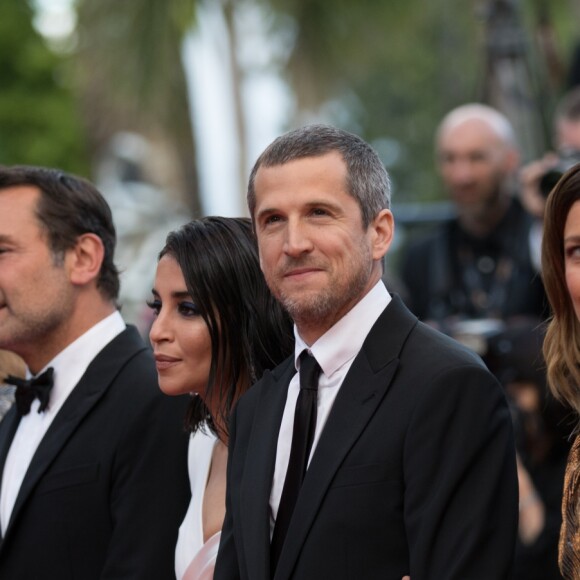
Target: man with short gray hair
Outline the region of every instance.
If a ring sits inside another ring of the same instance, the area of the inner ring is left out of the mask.
[[[478,357],[451,339],[419,322],[397,296],[389,294],[382,281],[382,262],[392,241],[394,229],[387,173],[374,150],[359,137],[323,124],[295,130],[275,140],[257,160],[250,177],[248,201],[257,236],[262,269],[269,287],[295,320],[296,353],[264,377],[241,398],[231,419],[225,519],[214,580],[400,579],[410,573],[412,580],[500,580],[509,578],[517,526],[517,485],[513,437],[509,411],[500,386]]]

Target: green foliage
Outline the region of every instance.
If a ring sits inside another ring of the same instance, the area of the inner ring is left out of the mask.
[[[390,163],[385,159],[393,177],[396,202],[439,198],[441,194],[433,163],[433,150],[434,134],[439,120],[449,109],[463,102],[477,100],[477,82],[483,65],[477,44],[477,27],[472,8],[468,3],[424,1],[398,2],[398,12],[394,15],[383,6],[379,17],[368,19],[374,22],[373,36],[380,36],[382,43],[375,59],[365,78],[357,79],[358,92],[365,106],[353,121],[370,141],[387,137],[398,144],[400,154]]]
[[[77,0],[79,47],[78,53],[87,68],[80,71],[81,81],[84,85],[90,84],[95,69],[107,86],[114,86],[114,91],[106,90],[104,96],[110,106],[119,107],[167,122],[171,122],[176,94],[184,91],[184,83],[181,59],[181,44],[184,36],[195,21],[195,0]]]
[[[65,170],[86,175],[88,163],[79,113],[66,77],[67,65],[65,60],[51,52],[32,25],[32,11],[28,4],[21,0],[3,0],[0,22],[0,164],[28,164],[59,167]]]
[[[153,178],[160,187],[170,187],[180,192],[194,215],[200,212],[195,147],[191,127],[187,85],[182,59],[182,45],[184,36],[195,22],[197,0],[76,0],[78,45],[75,55],[75,76],[83,103],[83,110],[92,153],[97,157],[105,150],[113,136],[120,131],[136,131],[161,148],[169,161],[169,185]]]
[[[290,52],[288,70],[300,113],[295,122],[304,122],[304,110],[309,111],[308,120],[314,115],[354,131],[386,151],[384,160],[393,177],[396,202],[440,199],[443,195],[433,162],[433,140],[437,124],[445,113],[459,104],[482,99],[487,56],[485,9],[492,5],[492,0],[390,0],[384,3],[373,0],[262,0],[287,18],[279,18],[275,23],[284,27],[290,19],[294,42]],[[541,97],[548,106],[555,88],[546,85],[542,55],[533,48],[541,10],[548,10],[560,50],[565,53],[575,35],[569,23],[577,23],[570,13],[570,2],[563,0],[521,0],[514,3],[523,9],[521,23],[529,42],[527,58],[536,88],[542,91]]]
[[[298,108],[318,112],[327,120],[359,134],[372,143],[376,141],[379,152],[386,143],[391,151],[384,159],[393,177],[397,199],[403,201],[437,197],[437,189],[433,174],[433,134],[438,120],[447,109],[463,100],[474,100],[478,66],[474,66],[476,54],[476,27],[472,6],[464,1],[446,2],[439,0],[392,0],[388,2],[339,0],[329,3],[324,0],[271,0],[272,5],[292,18],[296,31],[289,63],[291,83],[297,92]],[[331,105],[323,105],[330,99]]]

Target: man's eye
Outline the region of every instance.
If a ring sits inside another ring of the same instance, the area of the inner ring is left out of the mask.
[[[318,208],[312,210],[312,214],[316,216],[324,216],[328,215],[328,212],[326,210]]]

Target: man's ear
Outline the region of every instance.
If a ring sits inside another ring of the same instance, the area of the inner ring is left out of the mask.
[[[79,236],[74,247],[67,251],[66,263],[68,268],[71,282],[75,285],[83,286],[98,278],[104,258],[105,251],[103,243],[100,237],[92,233],[87,233]]]
[[[369,226],[369,230],[371,235],[371,244],[372,256],[374,260],[380,260],[387,252],[391,244],[393,238],[395,225],[393,215],[391,211],[387,209],[383,209],[373,220]]]

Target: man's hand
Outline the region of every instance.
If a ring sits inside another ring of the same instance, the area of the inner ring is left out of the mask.
[[[554,153],[548,153],[542,158],[532,162],[521,169],[520,174],[520,197],[522,204],[527,211],[538,218],[543,218],[544,209],[546,198],[541,192],[539,184],[542,177],[545,173],[556,165],[558,161],[558,156]]]

